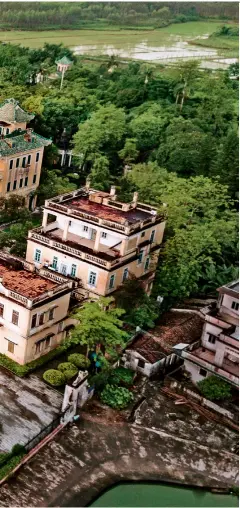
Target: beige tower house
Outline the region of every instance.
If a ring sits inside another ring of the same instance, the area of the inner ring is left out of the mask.
[[[23,110],[15,99],[7,99],[4,103],[0,105],[0,133],[1,137],[0,142],[0,196],[7,196],[11,194],[18,194],[26,197],[26,206],[33,211],[36,201],[35,192],[39,184],[44,147],[52,143],[51,141],[37,134],[32,129],[27,128],[27,124],[34,118],[34,115],[28,113]]]

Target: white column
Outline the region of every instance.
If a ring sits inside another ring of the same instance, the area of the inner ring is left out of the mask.
[[[126,251],[127,244],[128,240],[127,239],[123,239],[121,243],[120,250],[120,255],[123,256],[125,255]]]
[[[48,211],[46,210],[44,210],[43,214],[42,227],[45,229],[47,225],[48,215]]]
[[[224,349],[221,349],[218,347],[215,354],[214,360],[214,364],[220,367],[222,366],[224,358]]]
[[[95,240],[94,247],[94,251],[98,251],[99,250],[100,238],[100,234],[101,234],[100,230],[97,230]]]
[[[63,233],[62,238],[63,241],[66,241],[67,239],[69,225],[69,221],[67,221],[69,220],[65,221]]]
[[[72,154],[70,154],[69,157],[69,162],[68,166],[70,167],[71,166]]]

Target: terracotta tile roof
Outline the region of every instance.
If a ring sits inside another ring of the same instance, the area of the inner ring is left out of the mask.
[[[53,282],[35,273],[22,269],[19,270],[0,261],[0,278],[2,279],[2,283],[4,287],[30,299],[39,296],[47,291],[52,289],[58,285],[56,282]]]
[[[0,121],[3,121],[11,123],[15,122],[19,123],[24,122],[29,122],[33,119],[35,115],[25,112],[19,105],[18,101],[14,100],[16,99],[11,98],[4,101],[4,102],[0,107]]]
[[[107,220],[118,222],[124,224],[124,222],[132,224],[136,222],[145,220],[152,217],[151,213],[136,209],[132,209],[128,211],[118,210],[110,207],[106,205],[101,204],[91,201],[86,197],[81,197],[63,202],[70,208],[75,208],[82,211],[94,216]]]
[[[172,347],[180,343],[185,343],[189,344],[200,339],[201,337],[204,320],[196,314],[192,314],[181,312],[166,312],[161,318],[159,325],[158,325],[148,333],[140,333],[131,345],[127,349],[135,351],[142,355],[149,363],[154,363],[172,352]]]

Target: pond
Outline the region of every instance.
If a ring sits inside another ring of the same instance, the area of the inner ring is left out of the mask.
[[[209,507],[225,508],[238,506],[238,498],[232,495],[216,494],[200,489],[194,489],[169,485],[156,483],[122,483],[106,491],[89,506],[96,507],[167,507],[196,507]]]

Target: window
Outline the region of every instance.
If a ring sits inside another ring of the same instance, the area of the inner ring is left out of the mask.
[[[150,239],[150,243],[153,243],[155,235],[155,231],[154,229],[151,233]]]
[[[115,279],[115,275],[111,275],[109,283],[109,289],[112,289],[114,286]]]
[[[94,272],[90,271],[89,276],[88,284],[94,286],[96,286],[96,282],[97,274]]]
[[[88,230],[88,226],[84,226],[83,229],[83,231],[87,232]]]
[[[101,233],[102,238],[107,238],[107,233],[106,232],[102,232],[102,235]]]
[[[6,130],[6,135],[8,135],[10,131],[8,127]]]
[[[11,187],[11,182],[8,182],[7,187],[7,192],[9,192]]]
[[[72,264],[71,269],[71,276],[75,277],[76,276],[77,266],[74,264]]]
[[[36,153],[36,162],[38,162],[40,157],[40,153],[38,153],[40,152]]]
[[[31,328],[35,328],[37,324],[37,314],[35,314],[32,316],[31,327]]]
[[[67,265],[63,264],[62,263],[60,270],[60,271],[63,275],[67,275]]]
[[[142,232],[141,235],[141,237],[144,237],[145,236],[145,232]]]
[[[3,317],[4,309],[4,305],[2,304],[0,304],[0,317]]]
[[[141,264],[142,262],[144,251],[142,250],[140,250],[138,258],[138,264]]]
[[[45,349],[49,347],[50,345],[50,341],[51,337],[46,337],[45,344]]]
[[[26,166],[26,157],[23,157],[22,162],[22,167],[25,168]]]
[[[39,319],[38,324],[40,326],[44,324],[44,313],[43,313],[39,315]]]
[[[15,180],[13,184],[13,190],[15,190],[17,186],[17,180]]]
[[[39,342],[35,343],[35,354],[39,353],[41,349],[41,347],[42,341],[37,341]]]
[[[149,256],[146,260],[144,268],[146,272],[148,269],[150,264],[150,260]]]
[[[53,267],[56,271],[57,270],[58,258],[54,256],[53,258],[52,265],[52,269]]]
[[[37,249],[35,250],[34,261],[39,262],[40,262],[41,258],[41,250],[39,249]]]
[[[19,312],[13,310],[12,313],[12,323],[17,326],[18,326],[19,316]]]
[[[64,326],[64,322],[60,322],[58,326],[58,333],[63,331]]]
[[[239,303],[234,301],[233,300],[231,307],[233,310],[237,310],[238,312],[239,308]]]
[[[33,184],[35,184],[37,179],[37,175],[35,174],[33,177]]]
[[[13,167],[13,160],[10,160],[9,166],[9,170],[11,170]]]
[[[28,155],[27,162],[27,164],[30,164],[31,162],[31,155]]]
[[[123,280],[123,282],[127,280],[128,278],[128,268],[125,268],[123,274],[122,282]]]
[[[14,353],[14,348],[15,344],[12,342],[8,340],[8,352],[12,353],[13,355]]]
[[[215,344],[216,338],[214,335],[210,334],[209,333],[208,342],[210,342],[208,343]]]
[[[54,308],[53,308],[49,310],[49,320],[52,320],[54,316]]]
[[[204,377],[208,376],[207,375],[207,371],[205,369],[201,368],[199,370],[199,374]]]
[[[16,160],[16,168],[20,167],[19,166],[20,160],[18,157]]]
[[[21,178],[19,182],[19,188],[22,188],[23,184],[23,179]]]
[[[145,362],[143,360],[139,359],[138,362],[138,367],[139,367],[143,369],[145,366]]]
[[[24,186],[27,186],[28,184],[28,177],[25,177],[24,184]]]

